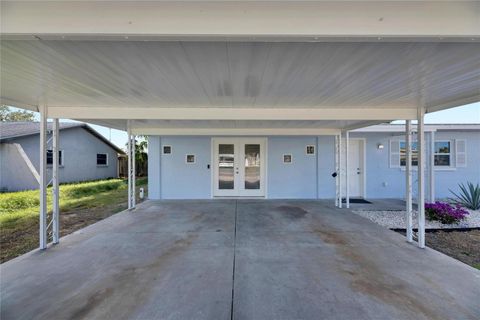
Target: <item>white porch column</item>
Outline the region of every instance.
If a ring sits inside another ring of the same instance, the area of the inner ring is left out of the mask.
[[[59,236],[60,238],[59,229],[59,121],[57,117],[53,121],[53,149],[53,159],[52,170],[53,168],[52,176],[52,180],[53,186],[52,190],[53,194],[53,202],[52,225],[53,243],[55,244],[59,243]]]
[[[132,144],[131,142],[132,150],[132,208],[135,208],[136,204],[136,163],[135,150],[136,146],[135,135],[133,135],[131,136]]]
[[[338,144],[338,135],[335,135],[334,144],[334,151],[335,171],[336,174],[335,179],[335,206],[338,207],[339,207],[339,173],[338,154],[339,147]]]
[[[47,107],[44,105],[39,106],[40,116],[40,133],[39,156],[40,164],[39,162],[40,171],[39,173],[40,177],[40,181],[39,190],[40,194],[39,231],[39,248],[43,250],[47,248],[47,180],[46,169],[47,165],[46,161],[47,143]]]
[[[339,208],[342,208],[343,205],[342,200],[342,194],[343,192],[342,187],[343,189],[342,182],[342,171],[343,173],[342,166],[342,133],[340,133],[339,138],[339,150],[338,154],[339,168],[338,174],[339,178]]]
[[[418,155],[418,246],[421,248],[425,248],[425,144],[424,121],[425,108],[422,106],[418,108],[418,133],[417,137]]]
[[[131,149],[132,151],[131,140],[131,135],[130,122],[131,121],[127,120],[127,138],[128,136],[127,143],[127,158],[128,166],[127,170],[128,174],[127,173],[128,181],[128,209],[132,209],[132,198],[131,196],[132,192],[131,188],[132,184],[132,175],[131,177],[132,168]]]
[[[406,129],[405,133],[406,139],[406,235],[408,243],[413,241],[413,237],[412,209],[412,174],[411,170],[412,154],[411,149],[412,145],[411,124],[411,120],[406,120]]]
[[[429,202],[433,203],[434,201],[435,203],[435,174],[434,170],[435,164],[434,164],[435,142],[435,132],[431,130],[430,137],[430,147],[429,168]]]
[[[349,180],[349,131],[346,131],[345,136],[346,136],[345,143],[345,178],[346,196],[346,208],[350,208],[350,199]]]

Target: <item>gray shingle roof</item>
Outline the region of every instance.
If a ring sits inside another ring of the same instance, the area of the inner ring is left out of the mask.
[[[40,122],[0,122],[0,140],[8,139],[13,138],[30,135],[36,134],[40,133]],[[82,123],[66,122],[61,122],[60,125],[60,130],[68,128],[86,126]],[[52,124],[50,121],[47,125],[47,129],[52,131]]]
[[[40,133],[40,122],[0,122],[0,142],[4,140],[12,139],[24,136],[35,135]],[[67,122],[60,122],[59,127],[60,130],[68,129],[72,128],[81,127],[85,129],[105,143],[109,145],[113,148],[120,154],[124,154],[124,151],[119,148],[104,137],[92,128],[85,123]],[[47,125],[47,130],[52,130],[52,124],[50,121]]]

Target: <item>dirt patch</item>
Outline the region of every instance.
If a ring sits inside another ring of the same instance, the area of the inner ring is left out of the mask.
[[[475,268],[480,269],[480,230],[457,231],[439,230],[438,231],[426,232],[426,245],[433,249],[441,252],[453,258],[463,262]],[[398,231],[404,235],[405,235],[405,231]]]
[[[15,229],[2,228],[0,231],[0,264],[35,249],[38,247],[39,231],[39,219],[34,219],[16,227]],[[87,226],[109,217],[114,214],[127,209],[127,201],[115,202],[111,204],[102,206],[65,211],[60,211],[60,236],[64,236],[74,232]]]
[[[285,205],[283,206],[279,206],[274,209],[280,212],[286,217],[290,219],[297,219],[305,217],[306,214],[308,214],[308,211],[298,206],[289,206]]]
[[[348,244],[347,239],[338,233],[330,231],[331,230],[325,229],[316,228],[312,230],[322,241],[328,244],[339,245],[346,245]]]

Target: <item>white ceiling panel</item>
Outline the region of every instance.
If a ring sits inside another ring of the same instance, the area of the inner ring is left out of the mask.
[[[39,104],[61,107],[112,107],[112,118],[116,108],[155,107],[286,108],[338,108],[340,113],[343,108],[413,108],[422,103],[431,111],[480,100],[480,43],[359,43],[243,42],[171,42],[149,41],[30,41],[2,40],[1,45],[1,95],[3,103],[34,109]]]

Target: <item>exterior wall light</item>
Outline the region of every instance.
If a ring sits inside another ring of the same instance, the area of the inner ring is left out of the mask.
[[[377,143],[377,148],[380,149],[384,149],[384,145],[380,143],[378,145]]]

